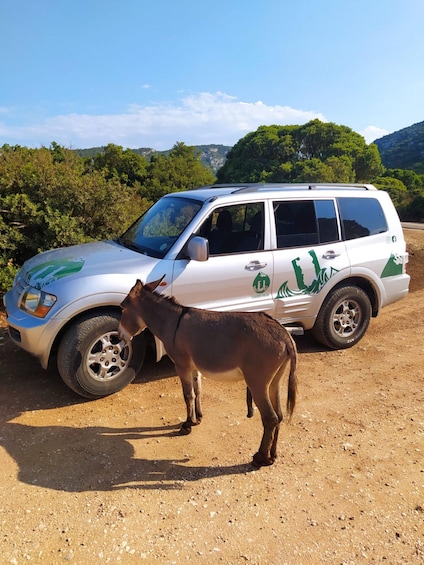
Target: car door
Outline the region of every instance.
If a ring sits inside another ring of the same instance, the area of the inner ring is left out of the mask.
[[[172,294],[183,304],[209,309],[225,311],[267,311],[272,313],[274,306],[271,292],[273,272],[273,253],[269,248],[269,230],[265,223],[265,202],[252,202],[215,208],[197,232],[197,234],[208,239],[210,247],[210,255],[207,261],[196,261],[183,258],[175,260],[172,281]]]
[[[341,239],[334,199],[310,199],[308,200],[275,200],[273,204],[276,242],[275,243],[273,293],[275,300],[275,317],[287,324],[300,321],[307,330],[311,327],[324,298],[327,282],[334,277],[341,278],[348,274],[350,266],[345,244]]]

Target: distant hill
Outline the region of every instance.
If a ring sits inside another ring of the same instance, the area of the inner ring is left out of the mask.
[[[424,121],[423,121],[390,134],[374,141],[378,147],[383,164],[386,168],[393,169],[397,168],[413,170],[419,174],[424,174]],[[201,162],[215,173],[224,165],[227,155],[232,147],[220,144],[210,144],[194,146],[195,151],[200,155]],[[164,151],[157,151],[151,148],[140,148],[131,150],[143,156],[148,160],[155,154],[161,154],[168,155],[172,149]],[[87,149],[76,149],[76,152],[82,157],[91,157],[104,150],[104,147],[95,147]]]
[[[382,161],[385,167],[392,169],[396,168],[412,170],[420,174],[424,174],[424,121],[423,121],[385,136],[375,141],[378,147]]]
[[[200,155],[200,161],[206,166],[212,169],[215,174],[223,165],[231,146],[228,146],[216,144],[211,144],[209,145],[204,145],[194,146],[195,151]],[[159,154],[168,155],[171,150],[159,151],[149,148],[140,148],[131,150],[136,153],[143,156],[149,161],[152,155]],[[95,148],[83,149],[77,149],[76,151],[82,158],[93,157],[104,150],[104,147],[93,147]]]

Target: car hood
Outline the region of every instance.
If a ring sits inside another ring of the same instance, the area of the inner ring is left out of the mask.
[[[114,241],[102,241],[46,251],[37,255],[25,263],[20,274],[25,283],[39,289],[49,286],[66,277],[70,279],[75,278],[106,275],[135,275],[140,277],[149,272],[160,260],[147,256],[127,248]]]

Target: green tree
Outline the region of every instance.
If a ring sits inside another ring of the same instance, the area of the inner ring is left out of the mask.
[[[413,197],[410,202],[400,207],[399,212],[400,217],[403,221],[424,222],[424,194],[420,194]]]
[[[263,181],[286,182],[302,181],[313,182],[369,182],[384,171],[377,148],[374,144],[368,146],[362,136],[345,126],[340,126],[333,123],[323,123],[318,120],[313,120],[301,126],[260,126],[256,132],[251,132],[239,141],[228,153],[226,162],[217,174],[217,182],[259,182]]]
[[[89,171],[92,166],[95,170],[102,171],[107,179],[111,179],[116,178],[123,184],[134,187],[137,183],[141,184],[145,179],[147,164],[146,158],[129,149],[124,149],[120,146],[112,144],[108,144],[103,151],[95,155],[94,159],[86,158],[86,164]]]
[[[94,240],[114,237],[122,232],[125,225],[129,225],[150,203],[141,197],[137,190],[120,182],[117,178],[107,178],[102,171],[87,171],[83,161],[75,152],[53,144],[50,148],[32,149],[5,145],[0,150],[0,208],[1,212],[0,233],[0,266],[2,273],[0,289],[11,283],[11,278],[19,265],[28,258],[42,250]]]
[[[142,194],[150,200],[155,201],[165,194],[177,191],[194,189],[199,186],[214,183],[215,177],[211,170],[203,166],[193,147],[187,146],[183,142],[178,142],[174,146],[168,156],[162,154],[152,156],[151,160],[148,166],[147,171],[146,178],[141,188]]]
[[[389,177],[397,179],[402,182],[410,194],[420,194],[424,189],[424,179],[423,175],[419,176],[415,171],[403,169],[387,169],[381,177]]]
[[[402,181],[396,178],[386,176],[382,176],[375,179],[374,183],[377,188],[387,191],[390,195],[393,202],[396,207],[403,206],[410,202],[411,196],[408,192],[406,187]]]

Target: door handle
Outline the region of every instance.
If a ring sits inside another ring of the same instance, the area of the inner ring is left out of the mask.
[[[261,269],[267,266],[267,263],[265,262],[256,261],[252,261],[246,265],[245,268],[246,270],[251,271]]]
[[[330,250],[323,254],[323,258],[326,259],[333,259],[340,256],[342,254],[334,252],[336,251]]]

